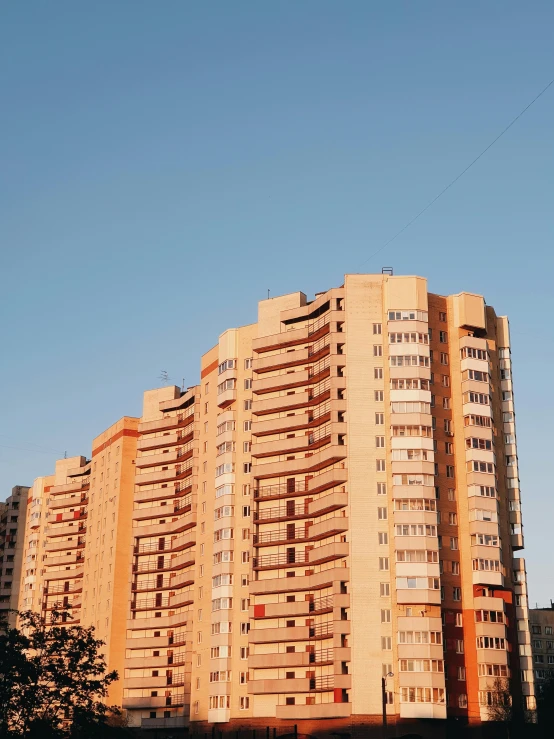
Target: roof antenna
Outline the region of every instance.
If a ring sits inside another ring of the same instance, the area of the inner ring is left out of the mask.
[[[271,298],[270,297],[270,289],[268,289],[267,292],[267,299]]]
[[[64,451],[64,459],[67,459],[67,451]]]
[[[168,373],[166,370],[161,370],[160,375],[158,379],[160,379],[164,385],[168,384],[170,380]]]

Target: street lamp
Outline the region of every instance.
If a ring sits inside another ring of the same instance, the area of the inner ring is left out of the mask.
[[[393,677],[395,673],[389,672],[384,676],[383,676],[381,681],[382,693],[382,715],[383,735],[383,739],[386,739],[387,733],[387,720],[386,707],[387,703],[386,688],[386,681],[387,677]]]

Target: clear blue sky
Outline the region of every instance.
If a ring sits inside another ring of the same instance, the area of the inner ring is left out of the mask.
[[[161,368],[176,382],[195,383],[199,357],[226,327],[255,321],[257,299],[301,289],[309,294],[339,284],[436,194],[554,77],[554,5],[550,2],[395,2],[304,0],[300,2],[97,1],[88,4],[63,1],[42,3],[30,1],[4,4],[0,26],[0,90],[1,378],[0,495],[52,470],[56,453],[89,454],[92,437],[123,415],[140,415],[142,390],[157,386]],[[553,364],[552,252],[554,91],[553,87],[461,181],[390,247],[363,267],[368,272],[391,264],[397,273],[427,275],[432,292],[475,291],[511,318],[522,489],[531,601],[546,602],[554,593],[551,565],[554,512],[551,463],[554,396],[541,379]]]

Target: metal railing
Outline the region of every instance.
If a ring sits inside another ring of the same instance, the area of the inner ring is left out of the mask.
[[[318,676],[314,678],[310,678],[309,687],[310,690],[330,690],[334,688],[334,675],[325,675],[323,676]]]
[[[254,511],[254,521],[260,521],[269,519],[292,518],[299,516],[308,515],[308,510],[307,503],[302,503],[291,506],[282,506]]]
[[[299,551],[294,551],[283,553],[262,555],[253,559],[253,568],[277,567],[295,564],[306,564],[310,561],[306,552]]]
[[[158,552],[173,551],[184,548],[188,545],[193,545],[196,541],[195,537],[180,538],[178,537],[167,542],[164,538],[155,542],[147,542],[135,545],[134,550],[135,554],[151,553]]]
[[[327,314],[313,321],[308,323],[308,336],[311,336],[321,330],[330,323],[329,314]]]

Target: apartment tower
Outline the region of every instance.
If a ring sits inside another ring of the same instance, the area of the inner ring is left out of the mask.
[[[21,581],[18,607],[20,611],[31,610],[41,613],[46,623],[51,623],[53,611],[64,612],[63,621],[69,625],[95,626],[95,637],[105,642],[103,649],[109,670],[118,670],[121,679],[110,686],[108,700],[109,705],[121,705],[125,656],[126,620],[129,598],[131,530],[138,419],[125,416],[93,440],[91,459],[81,456],[57,460],[53,476],[36,478],[27,495],[25,528],[21,535],[22,551]]]
[[[201,734],[216,722],[221,730],[297,724],[299,732],[331,731],[381,722],[383,677],[387,712],[391,722],[454,717],[476,723],[489,719],[500,690],[510,689],[515,710],[534,710],[534,685],[524,560],[516,555],[523,546],[508,322],[474,293],[443,296],[428,293],[425,278],[384,275],[347,275],[343,286],[316,295],[310,303],[301,292],[259,302],[258,323],[225,332],[201,360],[200,385],[183,390],[168,387],[146,392],[137,445],[123,704],[133,725],[170,733],[184,725]],[[422,722],[417,730],[424,735],[430,724]]]
[[[0,503],[0,623],[7,623],[11,628],[15,625],[17,617],[15,612],[18,608],[21,572],[23,557],[26,510],[29,487],[19,485],[12,488],[11,494],[4,503]]]

